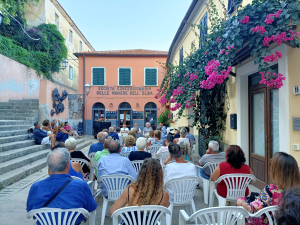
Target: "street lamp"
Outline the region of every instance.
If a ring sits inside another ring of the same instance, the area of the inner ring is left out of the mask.
[[[0,27],[2,22],[2,21],[4,17],[4,16],[1,11],[0,9]]]
[[[62,67],[59,68],[62,69],[64,69],[62,70],[66,69],[67,65],[68,67],[68,62],[65,58],[61,63],[62,63]]]
[[[85,92],[88,97],[89,92],[90,93],[91,86],[88,81],[84,86]]]

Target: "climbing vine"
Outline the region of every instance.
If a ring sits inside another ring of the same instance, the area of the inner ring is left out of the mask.
[[[226,108],[225,104],[226,94],[226,82],[233,66],[241,63],[240,58],[236,56],[238,51],[246,46],[251,50],[251,55],[254,59],[254,63],[258,65],[258,70],[261,75],[261,83],[269,87],[279,88],[283,85],[284,75],[271,70],[270,62],[276,61],[283,56],[280,52],[271,53],[269,46],[273,43],[280,45],[285,43],[293,47],[300,47],[298,35],[296,31],[296,26],[299,22],[300,11],[299,10],[300,5],[299,1],[291,0],[254,0],[243,8],[240,4],[235,5],[235,12],[226,19],[215,18],[216,10],[212,0],[211,0],[208,6],[208,16],[212,26],[208,27],[209,32],[205,37],[205,42],[201,44],[201,47],[185,58],[183,62],[179,65],[166,65],[167,72],[155,98],[160,98],[160,102],[163,106],[168,102],[172,103],[169,110],[177,112],[177,118],[183,116],[185,109],[192,108],[194,113],[186,117],[194,120],[192,126],[198,127],[200,132],[206,138],[206,142],[212,139],[222,140],[221,135],[225,128],[226,116]]]

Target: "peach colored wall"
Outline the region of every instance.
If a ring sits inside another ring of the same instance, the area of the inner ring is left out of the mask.
[[[20,100],[24,98],[27,99],[39,99],[40,78],[37,74],[36,71],[24,65],[5,56],[0,54],[0,102],[7,102],[10,100]]]
[[[100,102],[105,105],[105,109],[109,109],[109,111],[117,111],[120,103],[124,102],[128,102],[135,111],[144,111],[145,103],[152,102],[156,103],[157,107],[162,108],[158,100],[154,98],[158,88],[159,88],[165,74],[165,70],[160,66],[158,62],[166,63],[166,57],[134,57],[90,56],[85,56],[85,83],[88,82],[91,84],[92,67],[105,67],[106,83],[106,87],[114,87],[114,90],[109,90],[107,95],[97,95],[97,91],[104,93],[108,92],[104,90],[98,90],[104,86],[92,86],[90,93],[86,98],[85,119],[90,120],[92,119],[92,108],[93,104]],[[158,67],[158,86],[144,86],[144,67]],[[118,67],[130,67],[132,75],[132,86],[118,86]],[[112,95],[112,91],[122,91],[118,89],[126,87],[127,88],[141,87],[145,89],[150,89],[143,92],[151,95],[144,95],[142,90],[137,91],[131,90],[127,90],[127,95]],[[83,57],[79,55],[79,93],[83,93]],[[129,95],[132,91],[140,95]],[[111,108],[110,103],[114,103]],[[160,110],[158,110],[158,115],[160,114]],[[136,106],[138,102],[140,106]]]
[[[64,112],[63,112],[59,114],[54,114],[53,118],[51,115],[51,109],[53,109],[52,104],[53,106],[53,99],[52,94],[54,89],[57,88],[61,96],[63,92],[65,89],[68,93],[69,94],[73,94],[77,93],[77,92],[60,84],[54,83],[48,80],[42,79],[41,78],[40,85],[40,93],[39,104],[47,104],[49,107],[49,119],[61,119],[65,120],[68,119],[68,97],[61,103],[63,103],[65,107]]]

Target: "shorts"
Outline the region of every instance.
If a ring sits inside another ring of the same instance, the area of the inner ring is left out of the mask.
[[[51,142],[49,138],[49,136],[48,136],[44,138],[43,138],[41,142],[41,145],[44,145],[51,144]]]

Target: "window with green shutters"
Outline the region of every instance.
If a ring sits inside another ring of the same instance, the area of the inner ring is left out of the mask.
[[[105,85],[105,69],[103,68],[93,68],[93,80],[92,85]]]
[[[130,86],[131,84],[131,69],[129,68],[119,68],[119,85]]]
[[[146,68],[145,71],[145,86],[157,86],[157,68]]]

